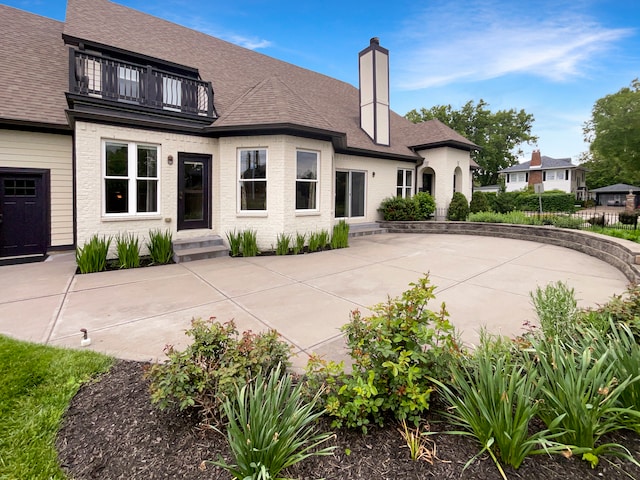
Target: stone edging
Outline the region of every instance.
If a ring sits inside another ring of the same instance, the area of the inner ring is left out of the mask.
[[[489,236],[525,240],[554,245],[572,249],[598,258],[617,268],[634,284],[640,283],[640,244],[633,242],[584,231],[558,228],[551,226],[538,226],[492,223],[470,222],[434,221],[415,222],[387,221],[379,221],[379,226],[392,233],[459,234]]]

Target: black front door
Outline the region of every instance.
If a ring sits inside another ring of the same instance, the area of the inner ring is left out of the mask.
[[[178,153],[178,230],[202,228],[211,228],[210,206],[211,202],[210,183],[211,161],[211,155],[184,153]]]
[[[0,171],[0,257],[22,256],[26,255],[45,254],[49,241],[48,212],[48,176],[44,173],[28,173],[4,171]]]

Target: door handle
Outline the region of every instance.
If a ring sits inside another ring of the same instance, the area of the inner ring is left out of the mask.
[[[179,191],[178,195],[178,199],[181,200],[183,199],[183,191]]]

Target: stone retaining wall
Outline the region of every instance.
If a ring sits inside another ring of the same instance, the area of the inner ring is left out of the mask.
[[[519,225],[492,223],[470,222],[433,221],[419,222],[396,222],[380,221],[380,226],[391,233],[459,234],[489,236],[539,242],[573,249],[600,259],[619,269],[631,283],[640,284],[640,244],[633,242],[584,231],[558,228],[551,226],[541,226]]]

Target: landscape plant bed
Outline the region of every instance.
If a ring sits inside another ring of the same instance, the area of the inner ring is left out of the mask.
[[[158,263],[153,262],[150,256],[141,256],[140,259],[140,263],[139,267],[134,268],[142,268],[151,267],[176,263],[172,260],[164,264]],[[106,261],[105,267],[105,271],[125,270],[126,268],[120,267],[118,259],[110,259]],[[76,274],[81,274],[79,266],[76,270]],[[132,268],[127,268],[127,271]],[[98,271],[93,273],[99,273]]]
[[[227,462],[232,461],[225,437],[209,428],[200,427],[195,412],[160,411],[150,403],[148,381],[143,378],[144,363],[118,361],[111,371],[95,382],[84,385],[72,401],[58,436],[57,445],[60,463],[71,479],[170,479],[181,478],[204,479],[227,479],[231,476],[224,470],[202,461],[217,460],[221,455]],[[432,460],[413,461],[395,423],[383,428],[371,428],[365,436],[360,430],[338,429],[332,442],[336,447],[333,456],[311,457],[287,471],[285,476],[301,479],[420,479],[429,478],[452,479],[502,479],[489,455],[482,455],[463,472],[464,464],[478,452],[479,447],[471,438],[454,435],[436,434],[428,437],[427,446],[435,450]],[[508,479],[580,480],[594,478],[640,478],[640,468],[631,462],[604,456],[595,470],[578,457],[566,458],[560,455],[540,455],[527,458],[518,470],[504,468]],[[620,431],[605,439],[625,445],[636,459],[640,459],[640,435],[626,431]],[[444,431],[450,428],[437,413],[435,404],[424,420],[432,431]],[[319,428],[329,429],[329,421],[324,419]]]

